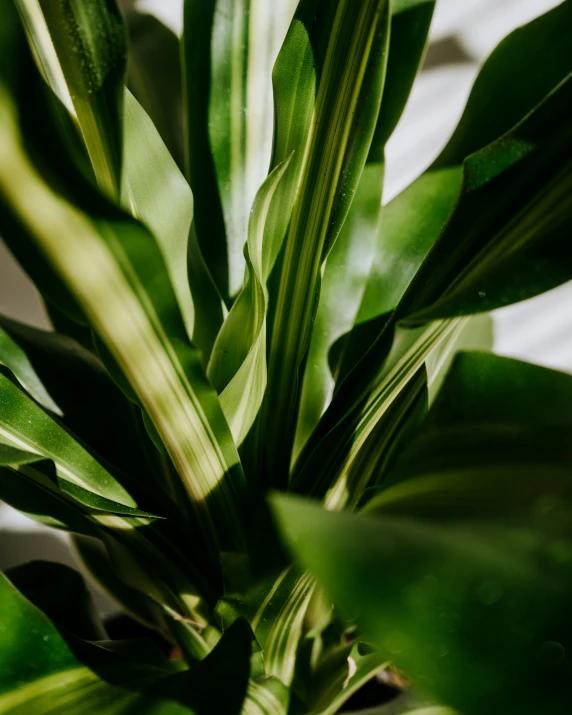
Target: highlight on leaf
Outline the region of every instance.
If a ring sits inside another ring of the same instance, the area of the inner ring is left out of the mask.
[[[126,631],[97,614],[82,575],[62,564],[34,561],[0,575],[0,711],[15,715],[149,713],[160,715],[328,715],[374,705],[381,715],[561,715],[572,708],[569,684],[572,652],[570,490],[572,377],[495,354],[491,311],[539,295],[572,279],[572,124],[571,0],[567,0],[505,38],[482,66],[455,132],[433,163],[391,202],[384,201],[385,148],[403,113],[427,45],[436,0],[184,0],[182,38],[129,0],[5,0],[0,14],[0,237],[37,288],[52,326],[45,331],[0,315],[0,500],[42,525],[67,532],[83,574],[115,603]]]

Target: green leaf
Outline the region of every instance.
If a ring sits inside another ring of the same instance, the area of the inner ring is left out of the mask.
[[[285,500],[281,504],[282,525],[302,561],[313,570],[337,601],[356,617],[364,629],[411,678],[417,686],[471,715],[486,710],[499,715],[513,708],[528,715],[545,708],[546,713],[561,713],[570,705],[565,654],[569,647],[570,618],[565,586],[570,576],[568,564],[554,561],[557,548],[570,554],[570,542],[554,539],[547,541],[533,529],[481,523],[417,523],[404,516],[376,518],[346,513],[320,512],[319,507]],[[538,678],[539,666],[551,682]]]
[[[377,281],[373,282],[370,272],[375,253],[375,246],[381,207],[384,170],[384,147],[402,113],[421,60],[434,7],[434,0],[424,0],[410,7],[393,3],[389,35],[390,39],[386,75],[381,105],[374,135],[365,167],[344,226],[327,259],[321,287],[320,300],[314,323],[303,383],[294,457],[298,454],[304,443],[317,423],[332,391],[334,384],[328,366],[328,351],[334,342],[353,327],[366,300],[364,293],[366,286],[379,285]],[[387,261],[380,260],[378,251],[376,264],[388,269]],[[375,303],[376,315],[380,305]],[[404,273],[400,265],[398,275]]]
[[[140,224],[111,206],[78,176],[68,175],[66,186],[77,201],[81,195],[81,210],[55,193],[22,150],[22,139],[16,126],[18,112],[10,98],[3,80],[0,126],[4,151],[0,179],[0,193],[7,211],[18,216],[56,270],[77,296],[93,327],[122,371],[160,435],[192,500],[200,525],[214,549],[219,539],[235,548],[242,543],[241,513],[244,496],[244,481],[236,449],[216,395],[206,380],[199,351],[189,344],[161,254],[151,234]]]
[[[189,286],[187,262],[189,236],[193,217],[193,201],[191,192],[150,119],[129,91],[121,94],[122,107],[120,133],[125,135],[123,143],[123,176],[121,188],[121,200],[124,207],[145,223],[155,235],[164,257],[189,335],[208,357],[212,343],[222,320],[222,306],[199,251],[195,250],[188,256],[193,265],[188,268],[193,274],[195,291],[192,297]],[[51,74],[57,74],[57,59],[41,41],[46,37],[41,31],[43,16],[37,13],[29,13],[28,24],[33,32],[31,36],[33,49],[40,62],[56,64]],[[56,90],[58,84],[51,82],[52,89]]]
[[[504,484],[503,470],[518,463],[524,474],[530,468],[537,469],[539,465],[556,465],[572,456],[568,444],[561,436],[568,431],[572,418],[569,407],[572,396],[572,379],[567,375],[529,364],[484,353],[461,353],[454,360],[445,382],[421,428],[397,462],[385,484],[392,484],[419,473],[421,467],[428,473],[456,469],[468,459],[473,461],[466,466],[483,468],[489,466],[491,476],[483,477],[482,489],[493,480],[500,495]],[[520,486],[522,495],[513,498],[513,507],[518,510],[530,497],[529,485],[523,481]],[[376,498],[366,508],[375,508]]]
[[[513,32],[500,43],[487,60],[477,77],[462,117],[453,135],[434,166],[438,168],[456,164],[506,133],[533,109],[544,100],[545,96],[562,82],[572,70],[572,59],[568,50],[568,28],[572,20],[572,2],[565,0],[560,5]]]
[[[43,385],[27,355],[3,328],[0,326],[0,364],[6,366],[26,391],[40,404],[45,408],[53,413],[61,416],[61,411]]]
[[[59,413],[59,422],[86,445],[100,458],[134,478],[130,480],[129,487],[131,493],[143,496],[142,482],[156,484],[158,480],[151,466],[156,459],[153,448],[144,432],[138,409],[121,392],[109,377],[100,361],[94,355],[66,336],[40,330],[0,317],[0,326],[26,357],[41,383],[42,387],[61,408],[63,415]],[[38,397],[26,384],[21,383],[34,398]],[[40,400],[44,408],[50,406]]]
[[[222,715],[235,715],[241,711],[249,681],[252,633],[247,623],[242,619],[238,619],[225,632],[210,654],[195,668],[190,671],[183,671],[149,689],[150,695],[176,699],[192,707],[198,715],[210,715],[213,711]]]
[[[223,305],[197,247],[190,255],[191,226],[193,219],[193,197],[189,186],[179,170],[150,119],[131,93],[126,90],[124,111],[125,117],[124,165],[122,195],[122,202],[125,208],[142,221],[152,232],[162,253],[188,334],[198,348],[202,351],[206,361],[223,318]],[[190,271],[194,280],[189,284]]]
[[[184,171],[183,103],[182,94],[182,70],[180,60],[179,40],[175,34],[153,15],[131,10],[126,16],[129,37],[128,84],[130,90],[152,120],[160,135],[180,169]]]
[[[423,427],[403,453],[387,483],[367,505],[367,515],[327,513],[309,502],[276,496],[273,503],[284,536],[304,567],[311,569],[326,590],[421,690],[466,714],[485,712],[501,715],[507,711],[561,713],[571,706],[568,682],[572,614],[567,593],[572,552],[570,468],[572,459],[568,436],[572,417],[569,409],[572,377],[487,354],[469,354],[458,357]]]
[[[459,330],[457,337],[439,345],[426,360],[426,365],[428,381],[428,396],[429,402],[431,405],[439,392],[453,362],[460,351],[492,351],[494,346],[494,323],[492,317],[486,314],[480,314],[473,317],[463,326]]]
[[[184,122],[186,157],[186,171],[195,201],[195,222],[197,239],[209,270],[224,300],[229,302],[229,264],[223,211],[216,177],[215,166],[209,139],[209,105],[212,79],[211,42],[216,0],[184,0],[184,28],[182,41],[184,104]]]
[[[276,210],[275,193],[280,190],[280,183],[288,167],[288,161],[275,168],[258,192],[251,211],[248,242],[245,250],[247,269],[247,276],[245,286],[236,300],[217,338],[209,365],[208,376],[220,393],[221,405],[236,442],[239,446],[248,433],[260,409],[266,386],[266,317],[268,309],[267,281],[281,246],[275,241],[282,238],[280,233],[267,230],[269,215]]]
[[[362,297],[364,287],[374,255],[376,229],[381,211],[381,194],[383,179],[383,163],[375,164],[366,164],[350,210],[341,232],[327,259],[321,285],[320,300],[314,323],[302,385],[296,440],[293,457],[295,459],[320,418],[333,389],[333,381],[329,370],[328,357],[329,350],[334,341],[352,328]]]
[[[283,684],[276,678],[265,676],[258,680],[250,680],[245,701],[243,707],[242,715],[280,715],[288,711],[289,703],[289,692]]]
[[[373,343],[387,322],[388,318],[399,302],[444,226],[457,197],[462,176],[462,167],[456,166],[450,168],[429,170],[413,183],[383,209],[375,256],[352,331],[340,341],[334,376],[339,385]]]
[[[565,109],[572,94],[572,74],[533,112],[509,133],[465,161],[462,193],[445,229],[402,302],[404,311],[421,316],[439,317],[469,314],[489,310],[534,296],[569,280],[571,273],[571,261],[563,238],[572,222],[572,215],[567,197],[572,178],[572,136],[565,118]],[[425,292],[418,287],[429,271],[432,275],[433,287]],[[463,235],[464,239],[447,259],[443,258],[451,249],[457,235]],[[411,303],[413,291],[418,295]]]
[[[22,594],[53,621],[57,627],[64,627],[68,632],[85,640],[105,640],[107,636],[104,627],[96,613],[90,595],[82,578],[78,572],[62,564],[44,561],[33,561],[9,570],[6,575]]]
[[[343,226],[367,158],[381,101],[388,37],[389,3],[384,0],[362,0],[350,3],[345,0],[332,4],[312,0],[299,6],[275,70],[277,117],[275,161],[287,146],[301,163],[293,164],[293,173],[298,173],[296,199],[276,278],[276,293],[269,350],[268,381],[263,420],[269,474],[276,484],[285,484],[293,445],[299,392],[299,371],[308,349],[312,323],[317,306],[321,265]],[[315,96],[310,127],[306,129],[305,122],[315,86]],[[303,98],[302,111],[298,118],[298,94]]]
[[[174,619],[191,619],[193,623],[205,624],[207,608],[204,599],[212,596],[200,572],[177,547],[177,531],[166,531],[155,523],[156,517],[101,497],[93,492],[80,488],[55,474],[53,462],[37,461],[33,463],[8,464],[8,468],[0,468],[0,493],[7,502],[42,523],[103,540],[109,552],[116,570],[127,584],[141,591],[158,603]]]
[[[114,571],[108,554],[100,541],[82,535],[74,534],[72,540],[74,551],[79,560],[95,583],[111,598],[117,602],[128,614],[150,628],[164,630],[165,626],[160,621],[157,607],[153,603],[148,597],[127,585]]]
[[[273,123],[272,69],[297,4],[296,0],[216,0],[212,22],[210,55],[211,69],[208,115],[210,143],[226,227],[229,265],[229,292],[232,297],[237,294],[243,283],[245,267],[243,249],[248,237],[250,212],[257,192],[268,173],[272,147]]]
[[[5,502],[25,515],[38,522],[54,528],[90,536],[97,536],[97,531],[94,525],[83,511],[62,494],[53,489],[52,485],[39,484],[37,480],[24,474],[20,471],[0,467],[0,498]],[[9,460],[14,464],[13,457]]]
[[[567,196],[572,178],[572,136],[566,110],[572,95],[572,77],[560,85],[532,112],[506,135],[467,159],[464,168],[463,191],[444,230],[408,288],[391,318],[368,352],[341,386],[312,440],[315,445],[321,435],[327,435],[318,449],[329,455],[338,452],[337,479],[343,479],[361,444],[369,438],[375,426],[433,349],[456,334],[467,318],[455,317],[479,312],[535,295],[572,277],[572,267],[565,237],[572,215]],[[352,415],[345,420],[347,429],[327,432],[338,424],[342,415]],[[311,454],[312,444],[308,443],[306,454]]]
[[[74,485],[91,494],[126,507],[127,514],[136,505],[132,498],[116,479],[95,460],[81,445],[6,377],[0,374],[0,392],[2,408],[0,412],[0,441],[4,444],[35,456],[35,460],[46,459],[53,461],[58,476],[72,491]]]
[[[121,177],[123,93],[127,54],[126,35],[122,17],[115,0],[37,0],[35,13],[42,12],[65,79],[100,188],[113,198],[119,198]]]
[[[290,487],[293,492],[310,495],[318,499],[323,499],[327,508],[336,510],[356,506],[365,490],[380,483],[400,446],[403,435],[418,418],[419,411],[425,409],[427,377],[424,369],[418,369],[383,407],[384,413],[369,433],[363,430],[363,425],[358,423],[353,434],[354,441],[348,450],[344,437],[348,430],[348,424],[342,421],[314,451],[308,458],[302,470],[294,473]]]
[[[336,682],[337,687],[333,697],[331,691],[326,691],[325,695],[313,707],[311,712],[317,715],[334,715],[350,697],[381,671],[386,663],[385,656],[375,649],[364,643],[357,643],[351,648],[347,657],[341,680]]]
[[[225,587],[225,597],[219,604],[217,609],[224,622],[232,622],[238,617],[244,617],[249,623],[262,651],[265,675],[275,677],[289,687],[294,676],[295,661],[305,616],[314,588],[314,581],[309,575],[289,566],[279,574],[275,574],[238,591],[231,587]]]
[[[394,309],[444,227],[461,188],[463,173],[462,165],[466,157],[502,136],[538,105],[572,70],[566,29],[572,20],[572,3],[567,0],[561,5],[509,35],[488,58],[477,78],[458,128],[440,156],[430,168],[384,209],[378,240],[377,254],[356,321],[356,325],[344,347],[344,360],[340,364],[337,382],[347,375],[380,333],[379,317]]]
[[[168,672],[142,665],[137,672],[132,670],[125,686],[111,685],[77,660],[58,631],[46,616],[22,596],[4,576],[0,574],[0,590],[2,606],[0,625],[3,635],[0,645],[0,708],[3,713],[15,715],[56,711],[77,715],[129,713],[144,707],[146,712],[161,715],[176,715],[194,712],[173,700],[161,700],[140,693],[141,689],[160,677],[168,676]],[[133,685],[139,680],[139,692]]]

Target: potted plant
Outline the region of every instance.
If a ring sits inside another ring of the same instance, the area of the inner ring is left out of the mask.
[[[155,19],[129,14],[129,29],[115,0],[5,0],[0,11],[0,234],[42,295],[54,329],[49,333],[0,319],[0,498],[38,521],[69,532],[85,569],[149,635],[115,640],[92,608],[82,577],[61,565],[37,562],[14,569],[0,579],[0,713],[334,714],[376,680],[381,713],[561,715],[572,707],[571,494],[572,377],[492,354],[488,312],[556,287],[572,278],[572,72],[570,0],[508,36],[483,65],[457,128],[438,159],[383,209],[384,148],[404,108],[425,48],[435,0],[186,0],[182,43]]]

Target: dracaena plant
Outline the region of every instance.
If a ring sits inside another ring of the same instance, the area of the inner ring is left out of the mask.
[[[567,1],[505,39],[483,65],[455,132],[435,162],[398,197],[383,205],[384,148],[401,115],[424,52],[435,0],[185,0],[182,41],[152,17],[120,9],[114,0],[4,0],[0,9],[0,233],[43,297],[54,331],[44,332],[4,318],[0,319],[0,498],[37,521],[69,532],[86,571],[129,614],[159,639],[113,640],[93,608],[81,575],[61,565],[38,561],[12,570],[0,580],[0,712],[39,715],[50,713],[334,714],[369,681],[385,679],[396,698],[381,713],[427,713],[559,715],[572,710],[572,521],[572,377],[491,354],[490,310],[537,295],[572,278],[572,0]]]

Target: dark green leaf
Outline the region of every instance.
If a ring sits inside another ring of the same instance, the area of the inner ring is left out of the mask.
[[[387,483],[367,505],[368,515],[330,514],[309,503],[277,496],[274,503],[283,534],[303,565],[311,570],[328,592],[398,666],[404,670],[418,688],[469,715],[485,712],[498,715],[513,711],[527,715],[542,712],[560,714],[571,706],[569,686],[572,615],[568,595],[572,557],[572,498],[570,432],[572,377],[487,354],[469,354],[458,357],[424,425],[403,453]]]
[[[33,561],[7,571],[7,576],[20,592],[59,627],[63,627],[69,632],[85,640],[103,640],[107,638],[103,625],[96,613],[89,593],[83,580],[78,572],[62,564],[43,561]]]
[[[187,173],[195,201],[195,224],[198,244],[204,255],[206,263],[224,300],[229,301],[229,267],[226,235],[221,200],[217,184],[214,161],[209,141],[209,100],[212,77],[211,54],[211,36],[214,20],[215,0],[184,0],[184,30],[183,37],[185,140]]]
[[[192,715],[192,710],[170,699],[162,700],[141,694],[141,689],[159,677],[169,675],[142,665],[137,673],[132,668],[125,686],[110,685],[77,660],[58,631],[46,616],[22,596],[4,576],[0,574],[0,593],[1,597],[0,626],[2,637],[0,644],[0,711],[12,715],[28,715],[32,713],[64,712],[70,715],[85,715],[128,714],[135,711],[158,715]],[[139,681],[139,691],[133,685]]]
[[[228,629],[212,651],[197,667],[190,671],[184,671],[148,690],[150,695],[175,699],[189,706],[199,715],[210,715],[214,712],[221,715],[237,715],[241,712],[246,693],[250,671],[250,657],[252,645],[252,633],[247,623],[239,618]]]
[[[68,337],[32,328],[1,317],[0,326],[25,355],[43,387],[61,408],[63,415],[60,421],[70,431],[84,442],[92,451],[125,473],[136,477],[139,484],[144,474],[147,481],[155,477],[148,466],[154,457],[152,447],[145,435],[137,407],[131,404],[113,383],[96,357]],[[130,486],[136,486],[134,480]]]

